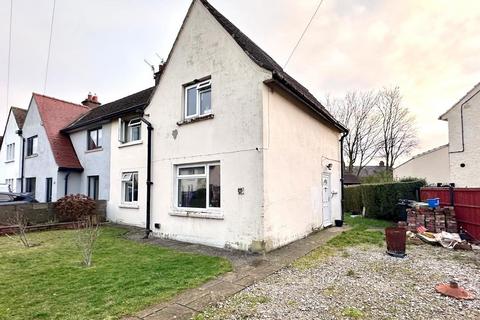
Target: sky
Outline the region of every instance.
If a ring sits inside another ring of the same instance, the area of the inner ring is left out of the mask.
[[[352,90],[377,90],[383,87],[399,86],[403,96],[403,103],[415,115],[420,145],[413,153],[424,151],[448,142],[446,122],[438,120],[439,116],[456,102],[480,80],[480,1],[468,0],[383,0],[325,0],[309,29],[285,70],[322,101],[326,96],[339,97]],[[96,93],[102,103],[109,102],[153,85],[152,71],[144,61],[157,65],[161,57],[166,59],[189,6],[191,0],[57,0],[53,29],[50,62],[45,93],[44,88],[53,0],[13,0],[13,11],[9,98],[7,104],[7,78],[10,0],[0,0],[0,127],[4,126],[10,105],[27,108],[33,91],[70,101],[80,103],[89,92]],[[276,60],[280,65],[284,64],[319,2],[314,0],[210,0],[215,7]]]

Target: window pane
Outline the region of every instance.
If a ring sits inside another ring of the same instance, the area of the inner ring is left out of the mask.
[[[178,207],[199,208],[206,208],[206,178],[194,178],[190,179],[178,179]]]
[[[132,183],[130,182],[124,182],[124,202],[132,202]]]
[[[134,174],[133,175],[133,201],[138,201],[138,174],[136,173]]]
[[[205,174],[205,167],[203,166],[199,167],[181,168],[179,170],[179,175],[201,175]]]
[[[196,87],[194,87],[187,90],[187,100],[186,105],[187,111],[186,115],[188,116],[192,116],[196,114],[196,94],[197,92]]]
[[[202,115],[210,112],[211,110],[211,90],[209,89],[200,92],[200,114]]]
[[[33,137],[32,150],[32,154],[36,154],[37,152],[38,143],[38,139],[37,137]]]
[[[213,165],[209,166],[209,207],[214,207],[219,208],[220,206],[220,196],[221,192],[220,181],[220,165]]]
[[[91,130],[93,131],[89,131],[88,138],[88,150],[96,149],[97,147],[97,131],[95,130]]]
[[[102,134],[102,130],[101,128],[97,130],[97,146],[98,148],[102,147],[102,138],[103,138]]]
[[[131,141],[136,141],[141,140],[141,127],[139,126],[134,126],[132,127],[131,128]]]

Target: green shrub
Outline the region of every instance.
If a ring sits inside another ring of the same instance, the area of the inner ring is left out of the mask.
[[[421,187],[425,185],[425,180],[420,181],[383,183],[371,184],[364,184],[345,188],[345,211],[359,213],[365,207],[366,213],[366,217],[387,220],[397,221],[399,218],[399,213],[396,209],[396,205],[399,199],[408,199],[415,200],[417,197],[417,190]]]

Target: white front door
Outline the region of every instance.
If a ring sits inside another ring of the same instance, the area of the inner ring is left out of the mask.
[[[331,190],[331,174],[329,173],[323,173],[322,176],[322,186],[323,216],[323,226],[326,227],[332,225],[331,206],[331,199],[332,195]]]

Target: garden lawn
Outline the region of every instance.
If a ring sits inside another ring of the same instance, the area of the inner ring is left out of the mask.
[[[81,255],[75,244],[76,231],[49,231],[29,234],[32,243],[39,245],[28,249],[5,237],[0,237],[0,319],[117,319],[124,315],[131,314],[153,304],[167,299],[185,289],[195,287],[220,274],[231,270],[231,264],[225,259],[188,253],[180,253],[173,250],[151,245],[133,242],[122,237],[126,230],[121,228],[105,227],[101,231],[93,257],[93,266],[89,268],[81,267]]]

